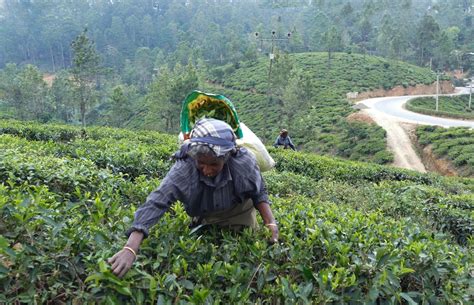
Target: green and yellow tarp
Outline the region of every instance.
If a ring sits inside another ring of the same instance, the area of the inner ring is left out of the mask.
[[[194,90],[185,99],[182,104],[182,108],[180,116],[180,120],[181,130],[185,139],[189,138],[189,134],[194,126],[195,122],[204,117],[219,119],[229,124],[233,129],[238,139],[244,137],[240,126],[240,122],[235,107],[229,99],[222,95],[200,92],[202,91]]]

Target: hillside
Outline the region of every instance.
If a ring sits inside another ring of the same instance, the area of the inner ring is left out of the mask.
[[[291,53],[312,51],[345,50],[361,53],[374,53],[384,57],[399,58],[424,66],[431,64],[434,70],[455,69],[461,68],[466,71],[472,68],[472,62],[461,53],[473,51],[472,1],[405,0],[401,1],[371,0],[332,1],[272,0],[207,1],[187,0],[86,1],[77,3],[73,1],[52,2],[36,1],[5,1],[5,9],[1,11],[2,29],[0,36],[3,48],[0,54],[0,68],[9,63],[34,64],[48,71],[68,68],[73,58],[67,47],[77,34],[87,27],[90,38],[94,41],[107,67],[116,70],[136,70],[137,81],[146,69],[145,61],[166,62],[172,65],[179,63],[184,64],[197,59],[213,64],[233,63],[256,56],[257,48],[267,52],[271,47],[271,33],[279,39],[291,32],[291,38],[287,41],[276,40],[276,45]],[[154,68],[160,68],[151,64],[148,71],[149,78]],[[260,36],[255,38],[255,32],[259,32]],[[32,42],[25,47],[25,41]],[[153,59],[148,55],[153,52]]]
[[[390,163],[394,158],[386,149],[385,132],[381,127],[347,117],[355,111],[346,99],[346,93],[358,91],[433,83],[434,76],[431,71],[400,62],[387,60],[376,57],[344,53],[331,53],[330,61],[327,53],[305,53],[285,54],[277,53],[269,78],[269,62],[265,59],[241,62],[215,68],[205,65],[178,65],[174,68],[163,68],[155,77],[145,78],[139,87],[135,82],[123,83],[120,76],[114,73],[97,83],[91,98],[83,106],[79,105],[81,100],[66,71],[60,71],[50,89],[44,80],[44,76],[37,66],[28,65],[23,67],[12,64],[0,71],[0,94],[4,100],[0,106],[0,117],[47,122],[65,122],[75,124],[103,125],[136,129],[158,130],[176,134],[179,129],[179,116],[181,101],[194,89],[223,94],[233,100],[242,119],[267,145],[273,142],[281,128],[290,129],[290,135],[301,150],[362,161],[370,161],[381,164]]]
[[[341,160],[312,154],[271,149],[270,153],[277,162],[276,170],[264,173],[276,217],[280,224],[281,244],[270,246],[265,242],[266,230],[236,234],[211,230],[205,234],[190,234],[189,220],[180,204],[176,204],[145,241],[135,265],[123,280],[112,275],[105,261],[123,245],[125,238],[123,233],[130,223],[136,208],[159,183],[171,165],[169,156],[177,148],[176,137],[147,131],[136,132],[106,128],[89,128],[85,133],[71,126],[34,124],[0,120],[0,286],[0,302],[5,303],[96,303],[154,304],[158,303],[282,303],[325,304],[356,303],[468,303],[472,295],[473,235],[474,180],[418,173],[378,165]]]
[[[416,130],[416,134],[419,144],[423,150],[432,151],[436,158],[448,162],[449,166],[453,169],[455,174],[461,176],[470,177],[474,177],[474,130],[460,127],[447,129],[436,126],[419,126]]]
[[[294,69],[301,70],[305,77],[314,81],[316,92],[323,92],[329,90],[339,94],[354,91],[362,92],[382,88],[391,88],[398,85],[411,86],[418,84],[432,84],[436,79],[436,75],[428,69],[402,62],[369,55],[338,53],[333,53],[329,65],[327,52],[320,52],[316,53],[307,53],[289,54],[287,60],[283,54],[277,58],[275,65],[280,61],[288,60]],[[260,93],[266,93],[269,59],[262,59],[255,63],[243,64],[237,69],[226,74],[222,82],[224,86],[241,90],[249,90],[254,89]]]
[[[305,150],[352,159],[382,163],[391,162],[392,156],[386,151],[385,132],[380,127],[359,122],[348,122],[346,117],[355,111],[345,97],[347,92],[361,92],[383,88],[391,88],[397,86],[413,86],[417,84],[432,84],[436,78],[435,74],[429,70],[398,61],[388,60],[377,57],[356,54],[334,53],[329,64],[327,53],[302,53],[278,56],[272,66],[272,79],[268,87],[269,60],[263,59],[256,61],[227,66],[210,71],[208,78],[212,82],[203,89],[213,92],[218,92],[226,95],[233,101],[243,121],[269,144],[274,140],[280,128],[288,128],[295,143]]]

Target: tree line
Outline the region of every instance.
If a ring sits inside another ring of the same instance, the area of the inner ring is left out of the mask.
[[[129,85],[122,83],[114,72],[104,66],[97,51],[94,43],[87,35],[87,28],[71,42],[72,58],[72,66],[56,74],[51,84],[47,83],[43,74],[38,67],[31,64],[20,66],[10,63],[0,71],[0,105],[3,109],[1,116],[8,118],[15,118],[45,122],[81,123],[82,127],[86,127],[86,122],[117,127],[124,127],[132,116],[145,112],[147,116],[151,116],[154,124],[153,128],[165,131],[175,131],[178,123],[181,102],[187,93],[198,87],[198,78],[193,65],[183,66],[178,64],[171,69],[164,65],[150,83],[147,91],[142,94],[136,85]]]
[[[69,43],[86,27],[107,67],[112,67],[131,80],[145,82],[149,80],[151,71],[136,71],[133,62],[151,55],[150,66],[166,63],[186,65],[190,62],[196,64],[200,58],[208,64],[223,64],[252,58],[271,49],[272,39],[285,37],[289,31],[292,35],[288,43],[282,43],[277,46],[289,52],[326,51],[342,51],[373,54],[402,60],[438,69],[470,68],[473,59],[467,54],[474,51],[473,0],[436,1],[432,0],[403,0],[399,1],[379,0],[231,0],[200,1],[196,0],[125,0],[118,1],[102,0],[65,1],[57,0],[34,1],[30,0],[5,0],[1,9],[0,50],[0,68],[9,63],[33,64],[49,71],[56,71],[70,67],[72,63],[72,54]],[[257,39],[254,32],[262,34]]]

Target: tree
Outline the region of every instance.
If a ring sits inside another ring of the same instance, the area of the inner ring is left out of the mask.
[[[110,109],[107,115],[107,120],[109,124],[115,127],[123,127],[129,119],[133,113],[132,108],[132,100],[138,100],[138,92],[134,86],[130,86],[118,85],[113,88],[109,98]]]
[[[72,82],[70,78],[70,74],[65,70],[61,70],[55,77],[49,93],[53,105],[55,110],[55,114],[56,118],[66,123],[72,122],[74,117],[74,88]]]
[[[371,39],[371,37],[373,29],[369,19],[364,17],[358,26],[359,41],[358,42],[364,51],[365,52],[366,52],[368,48],[369,42]]]
[[[418,52],[420,60],[420,64],[423,65],[425,62],[425,58],[432,57],[433,53],[434,46],[440,30],[439,26],[435,19],[430,15],[425,15],[421,21],[419,25],[417,30],[418,48]]]
[[[330,69],[331,64],[332,54],[333,52],[341,50],[343,46],[341,34],[335,26],[332,26],[324,35],[323,39],[324,43],[325,49],[328,53],[328,69]]]
[[[15,64],[8,64],[6,68],[0,73],[0,89],[3,93],[3,98],[7,103],[11,107],[15,110],[17,117],[23,120],[37,120],[46,121],[50,119],[52,110],[47,94],[47,86],[38,68],[32,65],[26,65],[23,69],[19,70]]]
[[[165,67],[161,69],[159,74],[155,80],[151,83],[149,92],[146,97],[146,103],[149,110],[146,119],[145,125],[151,125],[159,130],[169,132],[174,132],[178,131],[179,123],[179,117],[181,109],[181,104],[184,99],[190,92],[198,87],[198,79],[195,69],[190,65],[184,67],[178,64],[172,71]]]
[[[110,28],[106,29],[105,33],[107,44],[114,47],[121,53],[128,55],[132,55],[133,53],[131,49],[131,45],[128,41],[128,37],[124,25],[122,18],[118,16],[113,16]]]
[[[353,17],[354,10],[350,2],[347,2],[343,7],[340,14],[344,21],[344,24],[348,27],[352,26],[354,22],[354,15]]]
[[[45,122],[52,118],[52,108],[47,93],[48,88],[46,83],[43,79],[43,75],[36,66],[28,65],[20,72],[18,79],[22,93],[22,107],[18,110],[24,112],[22,118],[37,120]]]
[[[297,71],[293,71],[285,87],[282,98],[283,104],[283,112],[285,117],[287,121],[282,123],[286,126],[291,129],[294,125],[294,119],[300,116],[301,113],[307,113],[309,109],[312,95],[312,90],[313,84],[311,80],[304,76],[303,71],[299,70]]]
[[[282,53],[277,53],[275,57],[274,63],[272,68],[271,75],[269,75],[270,87],[271,93],[278,96],[281,96],[291,74],[293,68],[293,64],[289,55],[285,53],[281,54]]]
[[[135,56],[133,62],[127,61],[125,67],[125,72],[128,83],[136,85],[141,92],[144,93],[146,88],[152,79],[154,64],[154,58],[151,50],[146,47],[136,49]]]
[[[395,32],[393,21],[390,15],[386,14],[385,14],[382,19],[381,23],[381,27],[378,33],[376,41],[377,45],[377,50],[386,56],[391,54],[391,48],[390,44],[393,39],[393,35]]]
[[[19,72],[19,70],[16,64],[11,63],[6,65],[4,69],[0,71],[0,98],[5,101],[7,105],[13,108],[17,108],[16,103],[21,100],[21,92],[19,84],[17,80],[17,76]]]
[[[443,30],[438,37],[434,55],[436,64],[439,67],[448,68],[449,65],[455,66],[455,68],[459,68],[460,64],[459,55],[456,51],[457,45],[458,36],[460,31],[458,27],[450,27]]]
[[[95,88],[97,84],[97,80],[100,70],[99,65],[100,61],[99,56],[95,49],[94,44],[87,36],[87,28],[79,35],[78,35],[71,45],[74,54],[73,63],[71,70],[76,96],[81,118],[82,127],[85,128],[86,124],[86,112],[88,107],[92,105],[96,97],[96,92]]]

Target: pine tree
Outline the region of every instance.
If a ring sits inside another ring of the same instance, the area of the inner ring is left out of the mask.
[[[94,43],[87,37],[87,28],[82,33],[75,38],[71,45],[74,54],[73,61],[73,65],[71,69],[76,96],[76,101],[80,111],[82,127],[85,128],[86,124],[86,112],[88,107],[90,107],[96,98],[96,90],[97,80],[100,70],[99,66],[100,60],[99,56],[95,49]]]

